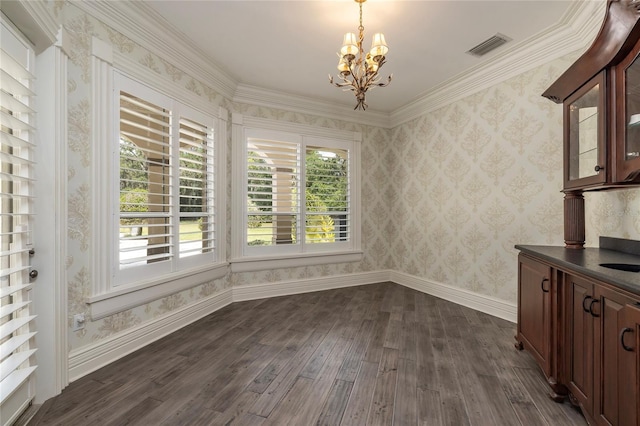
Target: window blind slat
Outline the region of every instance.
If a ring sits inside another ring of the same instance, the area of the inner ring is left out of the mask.
[[[16,302],[5,305],[3,305],[0,309],[0,316],[3,320],[4,322],[4,317],[5,317],[27,306],[32,302],[28,301],[25,301],[23,302]]]
[[[24,139],[12,134],[2,131],[0,131],[0,142],[3,148],[5,147],[18,148],[29,148],[34,146],[33,142]]]
[[[3,90],[0,90],[0,104],[6,109],[15,113],[28,114],[32,114],[36,112],[33,109],[24,103],[20,100],[8,93]]]
[[[34,348],[30,350],[22,351],[15,352],[0,363],[0,386],[2,386],[2,381],[16,369],[22,364],[30,358],[36,351]]]
[[[0,346],[0,359],[4,359],[10,354],[21,346],[29,341],[33,337],[36,335],[36,332],[31,332],[18,335],[10,338],[4,342]]]
[[[0,340],[1,340],[7,337],[18,330],[20,328],[30,323],[30,321],[36,318],[34,314],[33,316],[28,316],[16,318],[9,321],[5,323],[0,326]]]
[[[0,161],[10,163],[16,165],[26,165],[31,166],[35,164],[35,162],[31,160],[18,156],[17,156],[3,152],[0,152]]]
[[[25,368],[22,368],[14,371],[4,380],[0,384],[0,404],[2,403],[13,394],[13,392],[29,379],[29,377],[33,374],[37,367],[36,365]]]
[[[27,69],[21,64],[10,54],[4,50],[5,49],[0,48],[0,58],[1,68],[16,78],[26,80],[34,80],[35,76]]]
[[[24,96],[28,97],[35,96],[34,92],[27,86],[12,75],[4,70],[4,66],[0,71],[0,89],[14,96]]]
[[[31,131],[35,130],[33,126],[19,118],[15,115],[12,115],[4,111],[0,111],[0,125],[14,130],[25,131]]]

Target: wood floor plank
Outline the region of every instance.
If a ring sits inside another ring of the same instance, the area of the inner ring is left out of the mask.
[[[312,331],[304,332],[294,330],[290,330],[293,334],[290,340],[287,344],[253,380],[246,389],[257,393],[263,393],[271,383],[291,361],[311,335]]]
[[[347,426],[366,425],[366,423],[372,400],[378,371],[378,363],[372,363],[363,361],[357,376],[346,406],[341,425]]]
[[[216,419],[216,423],[224,425],[229,425],[238,423],[243,416],[248,413],[249,408],[253,405],[259,396],[259,394],[251,391],[245,391],[232,400],[230,405],[222,412],[220,412]]]
[[[425,426],[445,426],[442,411],[442,403],[439,392],[434,390],[421,388],[417,387],[417,400],[418,408],[417,415],[418,425]]]
[[[359,370],[361,363],[374,330],[374,323],[370,320],[363,320],[359,329],[348,352],[337,376],[338,379],[343,381],[354,382]]]
[[[280,401],[289,391],[298,377],[299,373],[306,364],[316,349],[322,341],[325,335],[319,332],[314,332],[292,359],[271,383],[252,407],[249,412],[266,418],[280,402]]]
[[[582,416],[568,404],[558,404],[548,399],[549,388],[532,355],[514,349],[514,324],[390,282],[235,303],[72,383],[58,396],[44,403],[27,426],[143,425],[309,425],[403,425],[580,426],[587,425]]]
[[[417,397],[416,374],[416,367],[415,362],[404,358],[399,358],[398,363],[398,368],[397,389],[396,393],[393,420],[393,425],[413,425],[417,424]]]
[[[574,425],[572,426],[584,424],[584,418],[567,402],[560,404],[553,401],[548,397],[549,390],[542,375],[536,369],[520,368],[514,368],[514,372],[523,384],[531,400],[549,423],[551,425],[565,426]]]
[[[399,355],[398,350],[384,347],[383,350],[370,409],[367,421],[367,425],[387,425],[392,423],[394,411],[394,404],[397,384]]]
[[[330,391],[327,399],[321,412],[317,422],[317,426],[328,426],[339,425],[341,421],[347,405],[347,402],[354,383],[342,380],[335,380],[333,386]]]
[[[348,339],[340,338],[333,349],[331,355],[314,381],[313,385],[309,391],[302,395],[304,402],[294,416],[289,419],[290,424],[315,424],[319,417],[324,404],[328,397],[336,376],[350,343]]]

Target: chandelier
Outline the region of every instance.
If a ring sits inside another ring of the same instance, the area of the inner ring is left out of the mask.
[[[370,51],[365,55],[362,45],[364,34],[364,29],[362,21],[362,4],[367,0],[353,0],[359,4],[360,20],[358,39],[354,33],[345,33],[343,44],[338,54],[339,60],[338,64],[339,76],[342,82],[335,83],[333,77],[329,74],[329,82],[345,91],[353,91],[357,100],[357,104],[354,110],[359,109],[366,110],[365,94],[370,88],[387,86],[392,79],[392,75],[387,76],[387,82],[380,82],[379,69],[385,64],[385,54],[389,51],[382,33],[374,34]]]

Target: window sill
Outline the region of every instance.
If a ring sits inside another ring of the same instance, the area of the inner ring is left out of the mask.
[[[109,292],[89,297],[87,303],[90,307],[92,320],[100,319],[144,304],[181,291],[224,277],[228,271],[228,263],[224,262],[204,267],[196,268],[167,275],[160,278],[125,286],[112,288]]]
[[[251,272],[271,269],[288,268],[317,265],[356,262],[362,260],[363,256],[363,251],[348,251],[344,252],[318,253],[294,254],[289,254],[281,256],[266,257],[247,257],[231,259],[231,272]]]

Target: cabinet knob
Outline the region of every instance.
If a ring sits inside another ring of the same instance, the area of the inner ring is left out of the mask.
[[[34,279],[38,277],[38,271],[34,269],[29,272],[29,277],[32,279]]]
[[[597,172],[601,172],[600,171],[605,169],[605,167],[604,166],[596,165],[594,169],[596,173]]]
[[[541,289],[543,292],[544,293],[548,293],[550,292],[550,288],[549,290],[545,290],[544,284],[545,282],[549,282],[549,279],[547,278],[543,278],[541,281]]]
[[[629,332],[633,332],[633,329],[628,327],[624,328],[623,328],[620,333],[620,342],[622,346],[625,351],[633,352],[635,350],[631,347],[629,347],[625,345],[624,338],[625,334]]]

